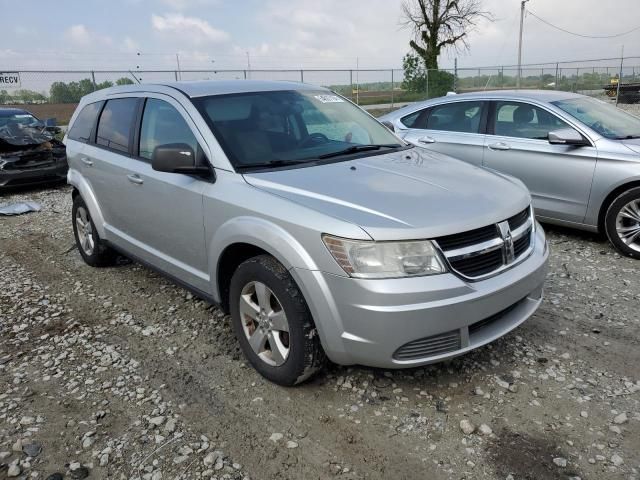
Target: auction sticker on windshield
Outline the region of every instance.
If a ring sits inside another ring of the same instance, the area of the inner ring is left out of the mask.
[[[314,97],[318,100],[323,103],[337,103],[344,102],[344,100],[338,96],[334,95],[329,95],[323,94],[325,95],[314,95]]]
[[[21,88],[21,81],[19,72],[0,72],[0,88]]]

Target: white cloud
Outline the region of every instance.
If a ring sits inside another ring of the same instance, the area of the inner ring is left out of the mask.
[[[64,39],[68,42],[72,43],[76,46],[84,47],[101,46],[110,46],[113,42],[111,37],[92,32],[83,24],[76,24],[66,29],[64,33]]]
[[[188,17],[181,14],[169,13],[164,15],[160,15],[152,14],[151,20],[153,28],[159,32],[177,35],[182,39],[187,40],[194,44],[211,43],[223,43],[229,40],[229,34],[223,30],[217,29],[212,26],[205,20],[195,17]]]

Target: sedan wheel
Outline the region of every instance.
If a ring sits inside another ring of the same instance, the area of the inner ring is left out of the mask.
[[[282,306],[275,295],[264,283],[254,281],[249,283],[243,288],[240,298],[239,310],[242,318],[242,325],[245,334],[253,351],[268,365],[279,366],[285,362],[289,354],[290,345],[289,328],[286,315]]]
[[[640,252],[640,199],[636,199],[628,203],[621,209],[616,218],[616,230],[620,240],[632,249]]]
[[[605,228],[608,238],[617,249],[625,255],[640,259],[640,187],[636,187],[622,193],[612,202],[607,210],[605,218]]]

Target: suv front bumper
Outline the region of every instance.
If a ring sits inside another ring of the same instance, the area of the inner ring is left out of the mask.
[[[542,301],[543,285],[547,273],[548,249],[543,230],[539,225],[535,232],[534,250],[529,257],[513,267],[493,277],[470,283],[451,273],[424,277],[366,280],[295,268],[291,272],[302,290],[313,315],[325,352],[333,362],[345,365],[358,364],[383,368],[397,368],[419,366],[451,358],[488,343],[504,335],[528,319],[537,309]]]

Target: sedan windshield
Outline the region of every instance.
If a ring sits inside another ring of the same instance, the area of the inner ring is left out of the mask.
[[[640,138],[640,119],[602,101],[586,97],[552,102],[551,103],[588,126],[601,135],[610,139],[623,139]]]
[[[333,161],[359,154],[385,151],[404,147],[394,135],[370,116],[338,95],[325,91],[271,91],[209,96],[194,99],[194,103],[206,120],[234,167],[244,169],[264,168],[311,164],[321,161]]]

